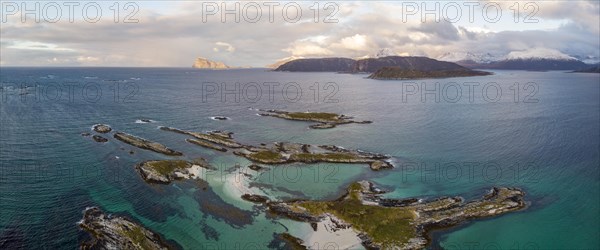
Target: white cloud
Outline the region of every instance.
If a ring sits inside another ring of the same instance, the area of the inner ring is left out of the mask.
[[[306,41],[300,41],[294,43],[289,47],[283,50],[284,51],[289,52],[292,56],[299,57],[312,57],[325,56],[334,55],[333,51],[330,50],[319,45],[318,44]]]
[[[213,51],[218,52],[220,51],[219,47],[223,47],[224,47],[225,51],[229,52],[230,53],[234,52],[236,50],[235,47],[228,43],[222,42],[216,42],[215,45],[218,46],[213,48]]]
[[[347,37],[342,38],[339,43],[334,45],[335,46],[333,47],[338,46],[342,48],[351,50],[360,51],[368,50],[368,45],[367,36],[359,34],[355,34],[355,35]]]
[[[0,30],[0,45],[3,65],[22,65],[41,66],[60,63],[67,65],[155,66],[189,66],[197,56],[201,56],[232,65],[262,66],[271,64],[284,57],[328,57],[333,56],[356,57],[374,53],[381,48],[389,48],[402,54],[436,56],[455,51],[506,55],[512,51],[522,51],[534,48],[545,48],[569,55],[600,57],[599,13],[600,5],[597,1],[582,1],[566,2],[538,1],[540,23],[534,24],[515,23],[507,5],[503,6],[505,23],[491,24],[477,20],[473,23],[421,23],[419,14],[407,22],[402,22],[400,4],[396,2],[361,3],[357,2],[339,2],[338,23],[313,23],[309,8],[313,2],[299,2],[305,11],[301,23],[285,23],[280,16],[275,16],[275,22],[270,23],[265,12],[263,19],[259,23],[235,22],[221,23],[219,14],[206,23],[202,23],[201,5],[195,2],[176,2],[179,6],[163,13],[156,7],[144,12],[144,3],[140,1],[139,23],[133,24],[114,23],[111,18],[103,18],[99,23],[91,24],[78,20],[74,23],[65,22],[51,23],[21,23],[17,15],[10,17]],[[276,9],[275,13],[281,13],[281,9]]]

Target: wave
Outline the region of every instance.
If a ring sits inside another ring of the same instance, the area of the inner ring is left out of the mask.
[[[156,122],[155,120],[147,119],[138,119],[134,122],[138,124],[154,123]]]

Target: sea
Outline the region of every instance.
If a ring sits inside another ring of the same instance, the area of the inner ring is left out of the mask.
[[[276,234],[286,232],[301,238],[310,237],[311,225],[271,216],[260,206],[241,200],[240,195],[251,189],[275,199],[336,199],[352,181],[369,180],[387,192],[384,197],[432,199],[444,196],[463,196],[467,201],[483,197],[493,186],[521,187],[526,193],[527,209],[495,217],[473,221],[431,233],[430,249],[598,249],[600,245],[600,75],[559,71],[538,72],[493,70],[494,75],[462,78],[407,80],[373,80],[362,74],[273,72],[267,69],[197,70],[187,68],[37,68],[1,67],[0,72],[0,249],[74,249],[91,237],[77,226],[86,208],[97,207],[114,216],[124,216],[159,234],[166,240],[183,249],[263,249],[280,247],[274,239]],[[395,168],[376,172],[361,164],[291,164],[268,167],[266,171],[257,172],[245,168],[252,163],[229,152],[219,152],[188,143],[185,135],[159,130],[160,125],[201,132],[215,130],[231,131],[235,140],[248,144],[294,142],[318,145],[333,145],[390,155]],[[164,185],[145,183],[133,167],[141,161],[159,159],[193,159],[202,157],[219,170],[203,173],[204,186],[195,181],[182,181]],[[374,122],[370,124],[349,124],[330,129],[309,129],[312,123],[259,116],[261,109],[339,113]],[[185,155],[172,157],[133,147],[106,135],[107,143],[96,142],[85,133],[95,134],[91,126],[101,123],[110,125],[114,131],[121,131],[163,144]],[[329,242],[317,242],[314,248],[336,248]],[[228,120],[215,120],[214,116],[225,116]]]

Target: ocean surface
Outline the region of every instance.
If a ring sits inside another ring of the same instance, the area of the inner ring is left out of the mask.
[[[74,249],[90,237],[76,226],[86,207],[97,206],[109,213],[128,216],[185,249],[244,249],[267,248],[275,233],[288,232],[301,237],[310,231],[310,225],[266,216],[262,209],[239,198],[245,185],[250,184],[274,198],[335,199],[353,181],[370,180],[389,192],[386,196],[397,198],[414,197],[427,198],[460,195],[468,199],[480,198],[492,186],[512,186],[524,189],[529,206],[526,210],[434,232],[431,248],[463,249],[597,249],[600,245],[600,76],[596,74],[557,72],[495,71],[492,76],[408,81],[380,81],[353,74],[272,72],[264,69],[209,71],[178,68],[1,68],[0,137],[0,249]],[[202,148],[185,142],[186,136],[159,130],[160,125],[195,131],[222,130],[232,131],[236,140],[249,144],[285,141],[315,144],[329,144],[392,155],[396,169],[373,172],[365,165],[329,164],[277,166],[261,174],[249,171],[253,179],[246,182],[235,165],[246,166],[251,162],[239,157]],[[135,172],[134,165],[143,160],[171,158],[160,154],[135,148],[109,137],[108,143],[98,143],[81,133],[92,133],[91,128],[96,123],[108,124],[114,129],[159,142],[184,153],[182,159],[205,158],[220,169],[204,176],[210,188],[202,188],[191,182],[176,182],[170,185],[148,185]],[[326,130],[311,130],[308,123],[257,116],[257,109],[276,109],[292,111],[328,111],[353,116],[358,120],[372,120],[373,124],[352,124]],[[227,116],[229,120],[212,120],[212,116]]]

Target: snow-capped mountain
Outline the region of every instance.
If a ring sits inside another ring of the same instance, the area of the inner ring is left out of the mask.
[[[579,60],[587,64],[593,65],[595,64],[599,64],[600,62],[600,57],[593,55],[581,55],[583,56],[575,55],[577,56],[572,56]]]
[[[577,60],[577,58],[568,55],[561,52],[557,50],[542,48],[536,48],[522,51],[512,51],[503,59],[508,60],[519,60],[517,59],[524,60],[533,59],[560,60],[570,61],[571,60]]]
[[[512,51],[504,56],[494,56],[489,53],[478,54],[467,52],[459,52],[447,53],[437,58],[438,60],[455,62],[462,66],[474,69],[496,69],[527,70],[542,71],[551,70],[574,70],[583,69],[590,66],[574,57],[553,49],[539,48],[517,51]]]
[[[478,63],[489,63],[493,61],[495,61],[499,59],[500,58],[489,53],[483,53],[461,52],[448,52],[436,58],[438,60],[442,61],[455,62],[468,61]]]
[[[394,51],[390,48],[384,48],[380,49],[375,53],[367,55],[361,57],[353,58],[357,60],[363,59],[374,58],[378,58],[392,56],[398,56],[399,54]]]

